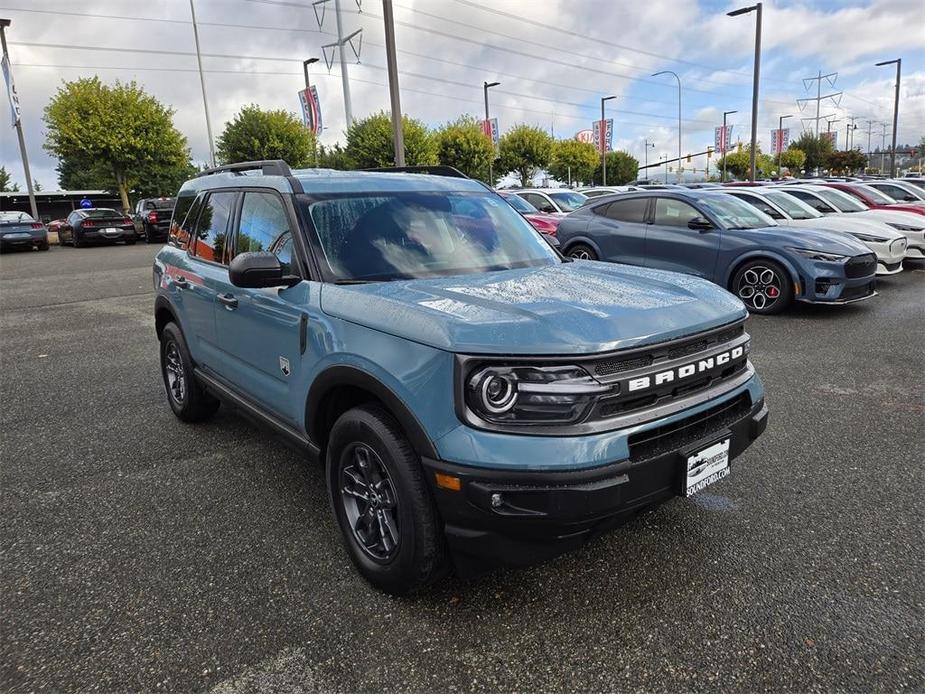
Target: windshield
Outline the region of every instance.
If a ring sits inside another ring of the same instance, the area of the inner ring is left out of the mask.
[[[79,211],[84,218],[101,218],[119,217],[123,216],[114,209],[106,208],[92,208]]]
[[[148,201],[145,206],[152,205],[155,209],[162,210],[172,210],[175,204],[175,200],[171,198],[166,199],[160,199]]]
[[[914,186],[906,182],[899,183],[895,181],[892,185],[913,197],[918,201],[925,200],[925,195]]]
[[[749,204],[731,195],[725,194],[717,194],[713,195],[706,195],[697,199],[699,203],[718,219],[725,229],[747,229],[764,227],[777,226],[775,221]]]
[[[531,204],[519,196],[515,195],[502,195],[503,199],[509,203],[514,209],[523,214],[536,214],[540,212]]]
[[[573,191],[564,191],[560,192],[552,192],[548,193],[549,197],[565,212],[571,212],[581,207],[588,198],[583,194]]]
[[[849,195],[837,190],[828,188],[820,188],[814,192],[835,208],[842,212],[861,212],[867,210],[867,207]]]
[[[802,201],[786,193],[774,191],[767,191],[764,195],[772,202],[779,206],[793,219],[815,219],[825,216]]]
[[[521,215],[496,195],[491,193],[383,192],[384,193],[322,197],[300,196],[300,204],[311,220],[327,266],[326,273],[335,281],[385,281],[454,275],[559,264],[559,257]]]
[[[28,213],[16,211],[4,211],[0,213],[0,222],[32,222],[35,220]]]
[[[878,189],[868,185],[857,185],[856,188],[865,194],[878,204],[888,205],[897,204],[897,200],[889,196],[885,193]]]

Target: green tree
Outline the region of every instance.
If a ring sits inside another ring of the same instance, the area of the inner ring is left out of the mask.
[[[818,169],[824,169],[827,165],[827,158],[832,153],[833,149],[831,141],[826,137],[822,135],[816,137],[813,133],[805,132],[789,147],[801,150],[805,155],[804,169],[808,171],[814,171]]]
[[[217,156],[221,164],[272,159],[282,159],[294,168],[306,168],[314,163],[314,136],[293,113],[283,110],[264,111],[254,104],[242,108],[224,128],[216,143]]]
[[[830,153],[826,160],[826,166],[832,173],[845,174],[849,174],[864,168],[866,161],[866,156],[861,152],[857,150],[853,150],[845,151],[837,150]]]
[[[600,156],[593,144],[570,139],[557,141],[554,145],[552,157],[548,167],[548,172],[556,179],[564,182],[568,181],[589,182],[593,180],[594,172],[600,161]]]
[[[622,185],[636,180],[638,176],[639,166],[638,160],[624,151],[611,151],[606,154],[607,168],[607,185]],[[603,172],[601,163],[598,156],[597,166],[594,171],[593,181],[603,181]]]
[[[383,111],[355,121],[348,128],[345,152],[355,168],[363,168],[386,167],[394,165],[394,147],[390,114]],[[437,152],[433,137],[422,122],[404,115],[402,119],[402,131],[405,149],[405,161],[408,166],[431,165],[437,164]]]
[[[331,147],[326,148],[324,145],[320,145],[318,151],[318,167],[339,170],[349,170],[355,167],[346,152],[338,142]]]
[[[5,167],[0,166],[0,192],[19,192],[18,184],[12,182],[10,174],[6,171]]]
[[[751,168],[751,162],[750,157],[751,149],[750,145],[738,145],[735,151],[728,153],[725,158],[721,157],[717,163],[717,168],[722,169],[724,158],[727,175],[736,178],[748,178]],[[756,167],[757,171],[756,178],[768,176],[777,169],[776,160],[769,155],[762,153],[759,146],[756,156]]]
[[[804,152],[798,148],[791,147],[780,153],[780,159],[781,167],[788,169],[793,173],[799,173],[804,167],[806,156]]]
[[[174,111],[143,91],[136,83],[116,83],[112,86],[103,84],[97,76],[64,83],[45,108],[44,119],[47,129],[45,149],[60,160],[74,159],[80,162],[94,161],[114,183],[125,209],[130,209],[128,193],[154,171],[162,172],[175,168],[180,169],[189,165],[189,152],[186,139],[173,125],[172,118]]]
[[[436,152],[439,163],[457,168],[468,176],[487,181],[489,164],[494,158],[494,148],[489,138],[484,134],[480,122],[471,116],[465,115],[448,124],[434,133]]]
[[[538,171],[547,167],[552,157],[555,142],[542,128],[526,125],[517,125],[500,138],[500,165],[498,173],[515,173],[523,187],[531,185],[534,177]]]

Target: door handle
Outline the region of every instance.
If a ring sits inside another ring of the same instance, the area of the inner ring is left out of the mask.
[[[174,279],[174,283],[177,287],[181,289],[185,289],[189,287],[189,283],[185,277],[181,276],[176,276]]]
[[[218,296],[218,300],[229,310],[235,310],[238,306],[238,299],[231,294],[222,294]]]

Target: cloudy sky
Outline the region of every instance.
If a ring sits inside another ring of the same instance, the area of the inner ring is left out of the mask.
[[[723,111],[736,110],[734,139],[749,138],[754,14],[731,18],[724,13],[745,3],[705,0],[394,0],[403,111],[435,126],[468,112],[482,117],[482,81],[501,81],[491,92],[492,115],[498,117],[502,131],[520,122],[540,125],[561,138],[587,128],[599,112],[601,95],[617,95],[607,106],[616,128],[616,146],[644,160],[644,141],[654,142],[648,161],[677,152],[677,83],[671,75],[651,77],[660,70],[674,70],[682,80],[683,152],[700,151],[713,142],[713,127],[721,123]],[[43,150],[42,110],[62,81],[97,74],[105,81],[134,80],[176,111],[175,123],[188,139],[195,162],[207,162],[209,151],[188,0],[0,0],[0,16],[13,20],[6,34],[24,114],[24,125],[33,174],[45,189],[57,189],[55,162]],[[925,2],[921,0],[770,0],[765,3],[758,140],[766,151],[779,115],[794,114],[789,123],[795,136],[802,117],[816,114],[814,104],[801,112],[795,99],[816,95],[814,83],[808,92],[801,78],[838,71],[836,85],[823,82],[823,93],[845,91],[839,105],[825,101],[821,114],[833,114],[841,145],[850,116],[856,119],[855,145],[867,146],[867,120],[873,120],[872,148],[883,142],[881,124],[891,121],[894,69],[874,67],[875,62],[903,57],[899,142],[917,142],[925,133]],[[244,103],[297,111],[303,59],[322,56],[322,46],[337,39],[332,0],[319,28],[309,0],[195,0],[213,130],[216,134]],[[348,48],[353,112],[358,117],[389,107],[380,1],[341,0],[344,33],[364,29],[359,65]],[[343,141],[345,114],[339,64],[327,69],[323,60],[312,67],[312,81],[318,85],[325,124],[322,143]],[[16,139],[4,108],[0,130],[0,161],[22,186],[23,176]]]

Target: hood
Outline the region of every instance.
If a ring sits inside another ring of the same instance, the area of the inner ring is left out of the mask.
[[[660,342],[722,325],[747,316],[744,305],[733,295],[707,281],[687,275],[592,261],[576,261],[552,266],[440,278],[351,285],[322,285],[321,308],[330,315],[447,351],[477,354],[588,354]]]
[[[908,212],[878,209],[872,209],[854,214],[860,217],[862,216],[871,219],[875,219],[887,223],[894,223],[918,227],[925,227],[925,216],[912,212]]]
[[[851,216],[841,216],[829,215],[822,219],[802,220],[794,220],[786,224],[803,228],[808,227],[847,233],[859,233],[877,236],[891,240],[898,238],[903,235],[882,220],[871,218],[855,218]]]
[[[843,231],[818,226],[826,223],[828,219],[812,220],[818,224],[811,227],[789,224],[748,230],[747,233],[761,233],[767,238],[772,238],[785,247],[796,247],[842,255],[851,256],[870,253],[869,248],[861,242]]]

